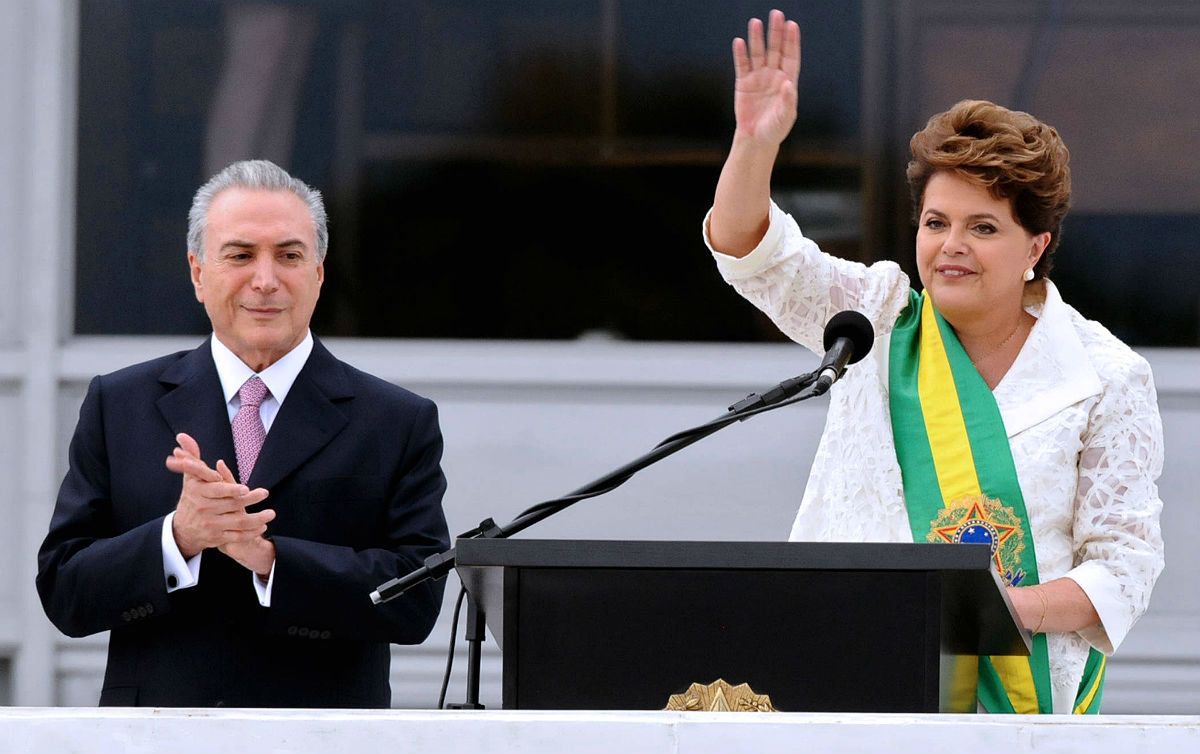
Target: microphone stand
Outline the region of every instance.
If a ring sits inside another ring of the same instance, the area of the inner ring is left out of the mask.
[[[639,471],[735,422],[823,394],[830,385],[824,380],[818,381],[818,372],[812,372],[780,383],[762,394],[753,393],[729,407],[727,412],[703,424],[677,433],[663,440],[649,452],[625,465],[562,497],[540,503],[527,509],[506,525],[499,526],[490,518],[484,520],[479,526],[460,535],[457,539],[492,538],[507,538],[580,501],[606,493],[618,487]],[[429,556],[421,567],[402,577],[393,579],[379,586],[370,596],[376,605],[393,599],[414,586],[427,580],[445,577],[455,564],[455,548]],[[484,616],[473,596],[468,593],[467,640],[469,644],[467,702],[454,708],[483,709],[478,700],[481,644],[484,640]]]

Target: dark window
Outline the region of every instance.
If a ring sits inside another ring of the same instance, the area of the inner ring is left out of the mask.
[[[331,215],[328,273],[313,328],[322,335],[479,338],[571,338],[598,331],[629,339],[754,341],[779,338],[773,327],[720,281],[698,235],[733,128],[730,40],[770,6],[730,0],[423,0],[162,3],[155,0],[81,0],[75,332],[82,334],[199,334],[208,328],[186,272],[186,214],[194,188],[232,159],[267,156],[324,192]],[[890,257],[908,265],[912,247],[906,194],[899,180],[909,136],[957,85],[1004,103],[1012,85],[1034,91],[1033,111],[1072,81],[1069,52],[1090,39],[1073,32],[1144,24],[1135,10],[1087,18],[991,17],[961,10],[924,14],[925,5],[818,0],[794,7],[804,32],[800,117],[774,175],[777,195],[828,251],[867,262]],[[1181,209],[1087,201],[1069,219],[1055,276],[1068,300],[1137,345],[1197,344],[1200,310],[1189,267],[1200,228],[1199,191]],[[1189,82],[1200,76],[1200,47],[1185,32],[1200,28],[1200,14],[1176,9],[1177,18],[1146,13],[1149,20],[1177,34],[1171,65]],[[963,64],[940,63],[935,48],[958,39],[995,39],[997,27],[1017,40],[959,51]],[[1200,175],[1195,150],[1175,150],[1181,174]],[[1138,132],[1116,150],[1153,150],[1154,133]],[[1042,56],[1027,41],[1052,37],[1062,42]],[[1083,107],[1078,132],[1094,125]]]

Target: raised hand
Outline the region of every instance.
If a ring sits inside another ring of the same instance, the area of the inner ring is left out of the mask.
[[[733,42],[733,56],[736,74],[735,99],[736,136],[777,145],[786,137],[796,119],[798,78],[800,70],[800,30],[796,21],[786,21],[782,11],[772,10],[769,15],[765,45],[762,20],[756,18],[749,20],[747,39],[736,38]]]
[[[175,437],[179,445],[166,460],[167,469],[183,475],[183,485],[173,521],[173,533],[182,554],[190,558],[204,549],[213,547],[232,548],[227,554],[258,573],[269,547],[271,560],[275,557],[273,545],[263,537],[267,525],[276,515],[272,509],[249,514],[245,509],[267,498],[268,491],[261,488],[252,490],[236,481],[225,463],[219,460],[216,469],[210,467],[202,460],[198,444],[189,435],[182,433]]]

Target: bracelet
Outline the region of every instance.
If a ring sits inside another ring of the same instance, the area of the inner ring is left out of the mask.
[[[1035,586],[1030,588],[1038,595],[1042,605],[1042,611],[1040,619],[1036,627],[1032,630],[1032,634],[1036,634],[1040,632],[1046,617],[1048,605],[1047,600],[1041,589],[1039,589]]]

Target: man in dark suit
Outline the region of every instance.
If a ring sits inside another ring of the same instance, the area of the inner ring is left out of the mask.
[[[440,466],[442,443],[435,404],[338,361],[308,330],[323,279],[328,230],[320,194],[267,161],[247,161],[228,166],[197,191],[189,217],[188,256],[194,288],[212,323],[213,335],[204,345],[95,378],[90,385],[69,450],[70,463],[40,555],[37,585],[45,610],[56,626],[70,637],[111,630],[101,705],[157,706],[388,707],[390,643],[411,644],[425,640],[440,609],[443,582],[428,582],[379,607],[367,595],[382,582],[419,567],[425,558],[450,546],[441,501],[446,485]]]

